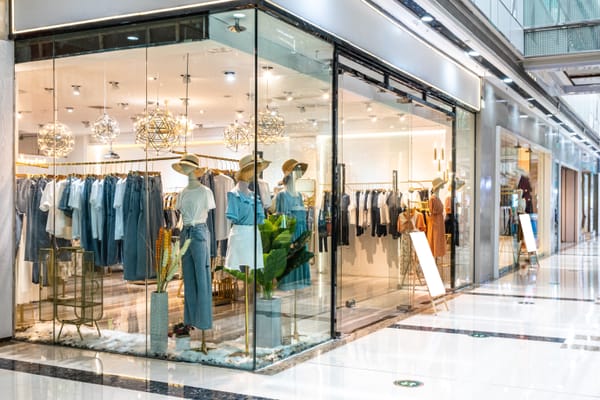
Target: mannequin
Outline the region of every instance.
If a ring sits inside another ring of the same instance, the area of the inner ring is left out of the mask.
[[[191,239],[190,247],[182,259],[184,286],[184,324],[188,327],[194,327],[202,330],[202,340],[201,351],[207,353],[205,338],[205,330],[212,328],[212,288],[210,264],[209,233],[206,223],[209,210],[215,208],[215,201],[212,191],[197,180],[206,170],[200,167],[198,157],[192,154],[184,154],[178,163],[171,165],[175,171],[188,176],[188,184],[179,195],[177,199],[176,209],[181,211],[183,226],[180,236],[181,246],[187,239]]]
[[[308,168],[308,164],[289,159],[282,165],[284,189],[278,193],[275,200],[277,213],[296,218],[296,225],[292,240],[297,238],[308,229],[307,224],[307,211],[304,205],[302,195],[297,192],[296,187],[297,180],[301,178]],[[309,264],[305,263],[283,278],[279,283],[278,287],[282,290],[293,290],[305,288],[311,285],[310,268]]]
[[[451,238],[453,246],[459,246],[459,235],[458,222],[455,215],[455,208],[457,204],[452,205],[452,193],[454,189],[456,193],[463,188],[465,182],[457,178],[454,181],[454,185],[450,184],[448,188],[448,194],[444,201],[445,221],[445,234],[452,234]]]
[[[264,268],[263,260],[261,237],[256,226],[254,226],[254,214],[256,214],[256,221],[257,225],[263,224],[265,218],[264,209],[259,196],[257,200],[257,208],[254,212],[255,193],[250,190],[250,185],[254,178],[254,156],[248,155],[239,160],[239,169],[236,174],[237,185],[227,193],[227,207],[226,216],[233,224],[229,234],[228,247],[225,264],[230,269],[254,265],[253,244],[256,231],[256,268]],[[267,168],[271,162],[257,158],[256,162],[258,174]]]
[[[255,208],[255,194],[250,189],[249,185],[254,179],[254,173],[255,159],[253,155],[248,155],[241,158],[239,162],[239,168],[235,176],[237,183],[235,187],[227,193],[227,204],[226,217],[233,223],[229,233],[227,253],[225,263],[226,267],[230,269],[237,268],[246,273],[245,290],[245,355],[249,354],[249,313],[248,290],[248,269],[256,262],[255,269],[264,268],[261,236],[257,225],[262,224],[265,218],[263,205],[260,200],[260,194],[256,200],[256,211]],[[256,158],[256,169],[260,174],[271,162]],[[256,246],[253,250],[255,238],[256,236]]]
[[[431,195],[429,201],[429,207],[430,215],[429,222],[427,225],[427,238],[431,248],[434,257],[443,257],[446,253],[445,233],[444,214],[444,206],[439,197],[439,190],[444,186],[445,182],[442,178],[435,178],[432,183]]]
[[[297,192],[296,184],[298,179],[302,177],[308,168],[308,164],[294,160],[296,159],[289,159],[283,163],[282,168],[284,189],[277,194],[275,202],[276,213],[295,218],[296,222],[295,231],[292,236],[292,240],[296,239],[308,229],[307,220],[307,211],[301,194]],[[293,331],[293,338],[297,341],[301,335],[298,333],[296,312],[297,300],[297,290],[305,288],[311,285],[311,280],[310,267],[309,263],[304,263],[278,282],[278,288],[285,291],[294,290]]]

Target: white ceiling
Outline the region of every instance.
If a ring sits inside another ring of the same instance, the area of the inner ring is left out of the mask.
[[[220,131],[236,119],[237,111],[243,111],[242,120],[247,120],[253,112],[253,103],[248,94],[254,92],[254,59],[252,54],[213,40],[172,45],[124,50],[62,58],[51,60],[16,65],[17,90],[18,132],[23,135],[36,135],[40,125],[53,120],[54,98],[58,120],[68,125],[76,135],[91,135],[91,129],[84,126],[84,121],[92,122],[100,116],[105,105],[108,114],[120,123],[122,134],[115,142],[132,140],[133,122],[136,116],[144,114],[146,102],[153,108],[157,101],[175,115],[186,113],[184,98],[189,97],[187,115],[196,124],[202,124],[192,132],[196,140]],[[280,47],[289,48],[290,55],[302,51],[306,59],[322,65],[322,69],[309,75],[263,59],[259,61],[259,102],[262,108],[268,99],[270,107],[285,118],[288,135],[316,134],[330,131],[331,100],[325,97],[329,92],[330,72],[328,54],[322,42],[279,22],[282,26],[271,25],[270,39]],[[341,107],[345,130],[358,130],[362,133],[394,130],[437,129],[450,126],[445,116],[425,108],[396,102],[394,95],[366,85],[346,85],[342,82]],[[265,80],[262,68],[265,64],[273,67],[271,78]],[[236,76],[235,82],[226,82],[224,71],[234,71]],[[190,82],[187,86],[181,76],[186,74],[188,58]],[[77,96],[73,95],[72,85],[79,85],[81,94]],[[230,20],[219,20],[225,30]],[[118,88],[112,88],[111,82],[118,82]],[[56,96],[49,89],[56,86]],[[292,100],[286,100],[287,94],[291,94]]]

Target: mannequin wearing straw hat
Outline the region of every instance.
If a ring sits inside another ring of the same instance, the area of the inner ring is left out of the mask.
[[[429,207],[430,217],[427,226],[427,238],[434,257],[443,257],[446,253],[445,231],[444,216],[444,205],[439,197],[439,191],[446,183],[443,179],[436,177],[432,182],[431,195],[429,201]]]
[[[257,269],[264,267],[261,236],[257,226],[264,222],[264,209],[260,199],[260,194],[256,199],[254,192],[250,190],[249,185],[254,180],[256,164],[257,174],[267,168],[271,162],[256,158],[252,155],[246,155],[239,160],[239,169],[235,175],[237,182],[235,187],[227,193],[227,205],[226,216],[232,223],[229,235],[225,266],[230,269],[238,268],[247,274],[244,285],[245,295],[245,354],[249,354],[249,314],[248,291],[248,275],[247,270],[253,266]]]
[[[175,171],[188,176],[188,184],[177,197],[176,209],[180,210],[183,222],[183,226],[180,236],[180,243],[184,244],[187,239],[191,240],[188,250],[182,258],[182,264],[184,284],[184,325],[202,329],[202,352],[207,352],[204,330],[212,328],[212,288],[210,262],[209,236],[210,234],[206,222],[209,210],[216,207],[212,191],[197,180],[205,172],[205,168],[199,167],[199,158],[192,154],[184,154],[178,162],[171,166]]]
[[[302,196],[296,189],[296,183],[304,174],[308,168],[308,164],[293,159],[289,159],[283,163],[282,168],[284,189],[277,193],[275,201],[276,213],[295,218],[296,222],[295,231],[293,235],[292,240],[297,238],[303,233],[308,230],[307,219],[307,213]],[[293,339],[298,340],[300,335],[298,334],[296,311],[297,301],[297,290],[305,288],[311,285],[311,276],[309,263],[305,263],[294,270],[279,281],[278,288],[285,291],[294,290],[293,329]]]
[[[233,223],[229,235],[225,266],[230,269],[254,265],[254,254],[256,254],[256,268],[264,268],[261,237],[255,222],[255,214],[257,225],[263,224],[265,218],[264,211],[260,198],[257,198],[257,207],[254,211],[255,201],[254,192],[249,189],[249,183],[254,180],[254,155],[245,155],[239,162],[239,169],[235,176],[237,183],[233,190],[227,192],[227,204],[226,217]],[[258,158],[256,163],[258,174],[267,168],[270,162]],[[256,232],[256,246],[253,251],[255,236]]]

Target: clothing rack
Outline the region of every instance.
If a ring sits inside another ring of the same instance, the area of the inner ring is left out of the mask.
[[[17,161],[15,164],[18,166],[32,166],[44,168],[48,168],[51,166],[87,166],[108,165],[123,164],[132,163],[149,162],[171,160],[177,160],[181,157],[170,156],[168,157],[145,158],[139,159],[118,160],[100,161],[70,162],[60,162],[49,164],[28,163],[28,162]]]

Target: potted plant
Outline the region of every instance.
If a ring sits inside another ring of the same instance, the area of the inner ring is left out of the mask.
[[[178,242],[172,244],[172,231],[161,227],[159,231],[159,235],[156,244],[156,249],[155,260],[157,280],[157,287],[155,292],[151,293],[151,306],[150,310],[151,320],[150,328],[151,352],[158,354],[162,354],[166,353],[168,332],[168,296],[167,289],[169,283],[180,269],[181,263],[181,259],[187,250],[190,244],[190,239],[187,239],[183,246],[180,247]]]
[[[253,270],[241,271],[226,269],[226,271],[238,279],[249,282],[255,281],[260,293],[260,297],[256,299],[256,321],[258,334],[257,339],[257,345],[261,347],[274,347],[281,344],[281,299],[273,296],[277,281],[280,280],[304,263],[308,262],[314,256],[305,246],[311,235],[311,231],[307,231],[292,241],[296,222],[294,218],[287,217],[280,215],[272,215],[259,227],[263,249],[264,268]]]

